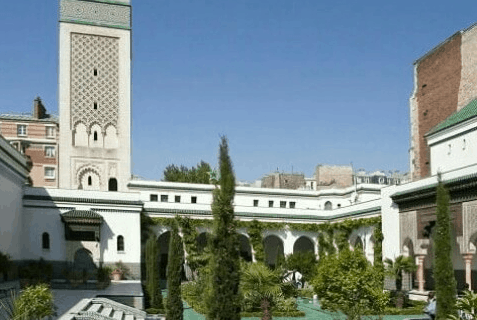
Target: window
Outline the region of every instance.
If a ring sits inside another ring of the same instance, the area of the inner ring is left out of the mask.
[[[45,167],[44,170],[44,177],[47,179],[54,179],[55,177],[55,168],[53,167]]]
[[[253,200],[253,205],[254,207],[258,207],[259,201],[260,200]]]
[[[269,207],[273,207],[273,201],[269,201]]]
[[[329,201],[327,201],[324,206],[324,209],[327,210],[332,210],[332,203]]]
[[[88,186],[91,186],[92,184],[92,177],[90,176],[88,176]]]
[[[55,127],[51,126],[47,126],[46,129],[46,137],[49,138],[54,138],[55,136]]]
[[[294,209],[296,204],[295,202],[290,202],[289,205],[290,208]]]
[[[157,202],[158,200],[158,195],[156,194],[150,194],[150,201]]]
[[[337,204],[337,207],[340,208],[341,206],[341,204]]]
[[[181,197],[181,196],[176,195],[175,197],[175,201],[176,203],[180,203]]]
[[[94,76],[97,76],[98,75],[98,71],[95,67],[93,71]]]
[[[110,178],[108,184],[108,190],[111,191],[117,191],[117,179],[113,178]]]
[[[280,201],[280,208],[286,208],[286,201]]]
[[[42,235],[42,248],[46,250],[49,250],[50,248],[50,243],[49,234],[46,232],[45,231]]]
[[[97,110],[98,107],[98,103],[96,102],[94,102],[93,106],[94,110]]]
[[[161,202],[168,202],[168,195],[161,195]]]
[[[17,125],[17,135],[20,136],[26,136],[27,134],[27,126],[25,125]]]
[[[97,131],[94,131],[94,133],[93,140],[96,141],[98,140],[98,136]]]
[[[54,158],[55,156],[55,147],[53,146],[45,146],[45,156],[50,158]]]
[[[120,234],[117,238],[117,251],[124,251],[124,237],[121,235]]]
[[[191,203],[195,203],[193,204],[197,203],[197,197],[196,196],[192,196],[191,199]]]

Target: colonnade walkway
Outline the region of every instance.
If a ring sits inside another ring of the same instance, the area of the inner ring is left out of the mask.
[[[303,317],[273,317],[273,319],[280,320],[327,320],[338,320],[336,319],[344,320],[347,318],[344,315],[335,313],[330,313],[321,309],[318,305],[314,305],[310,299],[304,298],[297,299],[298,309],[305,312],[307,314]],[[191,308],[184,302],[184,320],[205,320],[205,316],[202,315],[196,312]],[[421,319],[429,320],[428,316],[424,314],[418,315],[386,315],[381,318],[387,320]],[[379,319],[379,317],[375,316],[363,316],[362,319]],[[261,318],[255,317],[251,318],[247,317],[248,318],[240,318],[243,320],[256,320]]]

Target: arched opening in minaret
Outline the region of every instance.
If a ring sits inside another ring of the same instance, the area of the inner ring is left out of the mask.
[[[97,131],[94,131],[94,133],[93,140],[96,141],[98,140],[98,136]]]
[[[98,71],[95,67],[93,72],[94,76],[97,76],[98,75]]]
[[[96,109],[97,111],[98,105],[98,103],[96,102],[94,102],[93,106],[95,111]]]
[[[117,191],[117,179],[115,178],[110,178],[108,184],[108,190],[111,191]]]
[[[92,184],[92,177],[90,176],[88,176],[88,186],[91,186]]]

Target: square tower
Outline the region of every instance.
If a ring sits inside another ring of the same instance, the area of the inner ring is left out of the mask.
[[[131,11],[130,0],[60,0],[59,27],[59,102],[60,124],[59,155],[59,188],[71,189],[127,191],[127,184],[131,175],[131,160],[130,156],[131,138]]]

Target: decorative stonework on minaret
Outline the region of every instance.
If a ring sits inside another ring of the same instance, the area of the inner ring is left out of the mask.
[[[130,10],[129,1],[89,1],[67,0],[63,0],[60,4],[60,21],[77,23],[81,23],[112,27],[130,29],[131,15]]]
[[[107,126],[111,125],[117,128],[118,111],[119,107],[118,68],[119,64],[118,57],[118,39],[109,37],[71,33],[71,122],[74,129],[78,123],[83,123],[90,132],[92,124],[98,124],[104,132]],[[91,90],[84,90],[88,88]]]
[[[107,0],[60,0],[59,109],[60,114],[59,179],[60,188],[108,191],[126,191],[131,171],[130,151],[131,111],[130,94],[131,80],[130,69],[131,47],[131,8],[129,0],[115,1]]]

